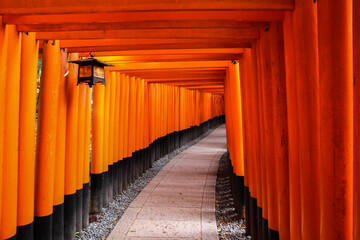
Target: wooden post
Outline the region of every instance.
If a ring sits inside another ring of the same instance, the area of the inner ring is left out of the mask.
[[[268,213],[269,235],[269,239],[278,239],[277,232],[279,231],[278,208],[277,183],[276,182],[277,175],[276,168],[275,152],[274,117],[274,104],[271,65],[270,46],[271,46],[269,30],[262,30],[260,33],[260,38],[262,55],[261,62],[263,103],[264,119],[265,141],[265,157],[266,165],[267,199],[268,203],[267,207]]]
[[[104,114],[103,125],[104,123],[103,130],[103,138],[104,136],[103,143],[103,173],[104,171],[103,178],[103,202],[103,206],[106,207],[108,202],[109,188],[109,160],[110,156],[109,154],[109,150],[110,146],[109,141],[110,114],[111,86],[112,81],[111,80],[112,76],[110,72],[109,71],[105,71],[105,77],[107,80],[107,84],[105,88],[104,103]]]
[[[320,239],[320,235],[319,194],[320,190],[319,185],[320,181],[319,177],[320,151],[320,134],[319,95],[319,68],[317,26],[317,5],[312,2],[299,1],[295,1],[297,10],[293,13],[295,62],[296,66],[296,82],[298,107],[299,129],[299,147],[300,173],[301,219],[302,239]],[[303,24],[305,20],[308,24]]]
[[[55,161],[56,157],[56,144],[57,122],[59,88],[60,74],[60,50],[59,41],[45,41],[43,48],[43,59],[39,103],[37,134],[36,163],[35,194],[35,210],[34,233],[34,239],[52,239],[52,218],[53,208],[54,186]]]
[[[7,48],[8,36],[7,38],[8,31],[6,25],[2,23],[2,17],[0,17],[0,78],[2,79],[6,79],[7,59]],[[1,103],[0,108],[0,152],[3,152],[4,147],[3,143],[4,139],[4,127],[5,109],[5,105]],[[1,220],[2,218],[2,196],[3,174],[3,169],[1,169],[0,172],[0,226],[2,226]],[[5,102],[6,88],[6,81],[0,81],[0,100],[1,102]],[[0,154],[0,165],[3,166],[4,158],[3,154]]]
[[[35,156],[34,152],[35,146],[36,104],[37,106],[37,82],[38,60],[38,52],[39,44],[34,33],[30,33],[28,34],[22,34],[21,62],[20,95],[19,138],[19,152],[18,185],[19,183],[18,192],[17,238],[21,239],[27,236],[33,237],[34,203],[35,179]]]
[[[82,207],[83,197],[83,189],[84,157],[84,153],[85,149],[84,145],[85,137],[85,117],[86,105],[87,89],[89,86],[85,84],[79,84],[78,89],[79,87],[78,114],[78,126],[77,149],[77,165],[76,170],[77,168],[76,181],[76,232],[80,232],[82,228],[82,213],[83,205]]]
[[[109,172],[108,193],[108,204],[113,198],[114,194],[113,189],[114,181],[114,158],[115,130],[115,101],[116,87],[117,83],[116,76],[116,72],[111,72],[111,80],[107,82],[109,82],[110,91],[109,122],[109,143],[108,141],[109,146],[108,151],[109,151],[108,156]]]
[[[112,113],[114,120],[114,135],[113,156],[113,194],[115,198],[119,193],[119,177],[118,179],[119,171],[119,114],[120,94],[120,76],[120,72],[116,72],[115,78],[116,84],[115,91],[114,112]]]
[[[299,150],[299,132],[298,107],[296,81],[296,74],[297,68],[295,62],[295,57],[293,25],[293,14],[288,12],[283,23],[284,33],[284,43],[286,74],[287,109],[288,117],[289,151],[289,184],[290,228],[290,240],[301,240],[301,212],[300,189],[300,173]]]
[[[136,125],[135,127],[136,117],[136,82],[135,77],[130,77],[129,94],[129,111],[128,130],[129,128],[128,142],[129,152],[132,157],[129,161],[130,163],[130,180],[132,184],[135,180],[135,159],[134,155],[135,149],[135,131]]]
[[[105,101],[105,85],[95,85],[93,88],[93,104],[92,127],[92,132],[91,171],[91,179],[90,214],[94,214],[100,212],[106,200],[106,197],[103,190],[105,182],[104,183],[105,167],[108,165],[104,156],[105,147],[104,142],[106,141],[104,128],[105,124],[104,120],[106,116],[105,112],[106,108]]]
[[[64,209],[64,238],[67,239],[71,238],[75,235],[76,219],[76,187],[77,165],[77,158],[78,118],[78,113],[79,89],[77,85],[78,65],[73,63],[69,63],[69,72],[67,78],[67,107],[66,122],[65,163],[65,186]],[[79,57],[78,54],[70,53],[69,57],[69,61],[78,60]]]
[[[17,208],[18,186],[18,162],[19,118],[20,90],[21,36],[16,30],[16,26],[8,25],[5,30],[7,33],[7,48],[5,49],[7,56],[6,64],[6,77],[3,81],[6,86],[5,91],[5,100],[2,105],[5,105],[4,113],[3,144],[3,162],[2,169],[3,173],[2,190],[1,233],[0,238],[7,239],[16,236],[17,218]]]
[[[65,76],[68,70],[67,65],[68,55],[66,49],[61,49],[60,54],[61,54],[61,58],[60,62],[61,66],[59,86],[59,93],[57,123],[56,156],[55,165],[54,188],[53,218],[52,233],[53,240],[57,239],[62,240],[64,239],[64,212],[65,174],[65,152],[66,131],[63,130],[66,129],[67,94],[66,96],[66,78]]]
[[[92,88],[87,88],[86,93],[85,116],[85,123],[84,128],[85,126],[84,143],[84,151],[83,176],[83,195],[82,204],[83,208],[82,213],[82,226],[83,228],[88,226],[89,222],[89,195],[90,191],[89,187],[90,175],[90,143],[91,137],[90,139],[91,129],[91,110],[92,92]]]
[[[279,239],[290,239],[289,192],[289,173],[288,138],[288,127],[287,112],[286,91],[285,67],[284,52],[284,47],[283,28],[281,22],[272,22],[270,30],[271,38],[271,60],[273,93],[274,109],[274,134],[276,170],[278,202],[279,232]]]
[[[124,121],[124,132],[123,137],[124,147],[125,167],[126,176],[126,180],[124,185],[127,187],[128,184],[130,184],[130,173],[129,168],[130,170],[130,165],[131,153],[129,149],[129,132],[128,128],[129,124],[129,85],[130,84],[129,80],[129,76],[125,76],[124,83],[125,98],[124,107],[124,117],[123,115]]]
[[[331,239],[353,239],[353,233],[353,116],[353,86],[354,82],[353,75],[353,1],[349,1],[334,0],[328,2],[318,1],[318,25],[319,47],[319,75],[320,97],[320,165],[321,172],[320,181],[320,221],[321,223],[320,234],[320,240]]]
[[[354,172],[353,170],[354,178],[354,214],[353,212],[354,220],[354,240],[360,240],[360,174],[358,174],[360,171],[360,148],[355,146],[359,146],[360,142],[360,85],[359,81],[360,79],[360,1],[354,0],[353,3],[354,4],[353,9],[354,9],[353,14],[354,21],[353,32],[354,44],[353,42],[354,50],[354,66],[353,71],[354,69]]]

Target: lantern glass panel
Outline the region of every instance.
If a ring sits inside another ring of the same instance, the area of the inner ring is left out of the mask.
[[[94,66],[94,77],[100,78],[103,79],[105,78],[104,68],[99,66]]]
[[[92,71],[91,67],[93,66],[90,65],[86,65],[84,66],[80,66],[79,73],[79,78],[90,77],[92,77]]]

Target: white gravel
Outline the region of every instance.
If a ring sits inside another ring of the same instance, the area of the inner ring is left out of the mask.
[[[220,159],[218,172],[216,186],[216,216],[218,232],[219,239],[223,240],[244,240],[251,239],[251,237],[246,238],[245,234],[246,232],[245,220],[240,217],[238,213],[235,209],[234,200],[231,192],[230,173],[230,168],[228,164],[228,153],[225,153]]]

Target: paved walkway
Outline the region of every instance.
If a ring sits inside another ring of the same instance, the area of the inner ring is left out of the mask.
[[[215,215],[215,190],[217,171],[220,158],[226,152],[226,136],[225,125],[221,125],[208,136],[193,146],[184,151],[171,160],[143,190],[131,204],[115,227],[108,239],[112,240],[119,239],[204,239],[218,239],[217,229]]]

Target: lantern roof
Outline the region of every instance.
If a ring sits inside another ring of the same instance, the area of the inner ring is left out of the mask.
[[[98,60],[94,58],[91,58],[87,59],[82,59],[73,61],[69,61],[69,63],[75,63],[81,65],[88,65],[105,66],[111,66],[113,67],[114,65]]]

